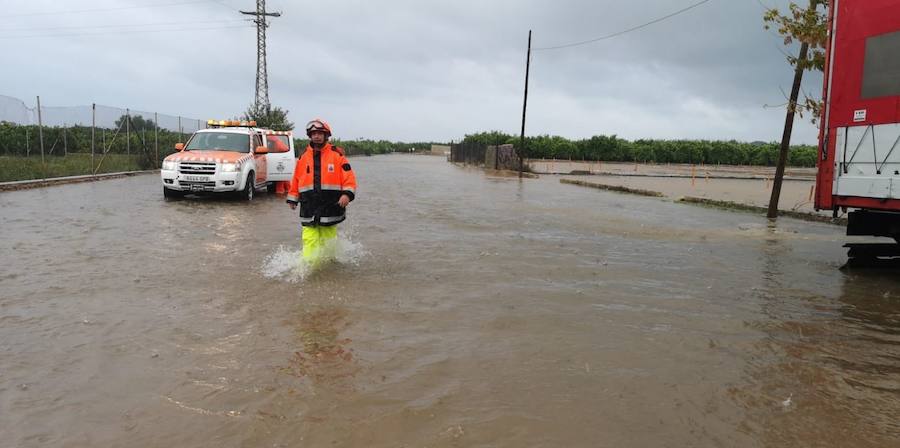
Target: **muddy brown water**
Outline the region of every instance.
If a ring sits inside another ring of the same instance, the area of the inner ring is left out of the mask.
[[[294,259],[299,242],[296,218],[280,198],[260,194],[253,203],[216,199],[164,202],[156,175],[0,194],[0,446],[256,447],[333,446],[361,447],[684,446],[789,446],[880,447],[900,445],[900,286],[897,271],[838,271],[845,258],[841,227],[782,219],[772,228],[761,217],[563,185],[554,177],[524,180],[485,176],[481,171],[457,167],[436,156],[382,156],[352,160],[362,188],[342,229],[342,261],[300,278],[283,267]]]

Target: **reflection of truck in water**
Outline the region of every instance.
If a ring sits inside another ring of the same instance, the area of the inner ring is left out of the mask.
[[[823,94],[824,104],[821,128],[815,206],[817,210],[849,211],[847,234],[892,237],[900,244],[900,9],[896,0],[831,0],[829,6],[829,34]]]
[[[270,192],[276,182],[290,181],[293,174],[294,164],[293,142],[290,133],[282,133],[256,128],[254,122],[220,121],[209,121],[209,128],[195,132],[186,144],[176,144],[176,152],[164,159],[161,172],[164,197],[175,198],[191,193],[215,193],[238,192],[243,199],[251,200],[258,189],[269,186]]]

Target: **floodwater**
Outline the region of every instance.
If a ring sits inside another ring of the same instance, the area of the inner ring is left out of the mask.
[[[362,189],[341,229],[340,262],[312,272],[295,272],[299,235],[296,218],[280,197],[260,195],[251,203],[216,198],[165,202],[155,175],[0,194],[0,445],[18,447],[295,447],[466,447],[827,446],[882,447],[900,445],[900,285],[896,271],[839,271],[845,259],[841,227],[782,219],[772,228],[760,217],[560,184],[556,178],[526,179],[488,177],[479,170],[456,167],[437,157],[397,155],[352,159]]]

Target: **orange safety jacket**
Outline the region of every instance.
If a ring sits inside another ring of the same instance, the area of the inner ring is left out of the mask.
[[[287,198],[287,202],[300,205],[300,217],[302,226],[332,226],[345,220],[345,209],[338,204],[341,195],[346,194],[353,202],[357,187],[355,175],[347,159],[327,142],[322,149],[317,151],[308,146],[297,161]]]

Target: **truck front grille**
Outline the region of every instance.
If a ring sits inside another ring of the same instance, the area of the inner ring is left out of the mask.
[[[194,175],[211,175],[215,174],[216,168],[216,162],[180,162],[179,171],[181,174]]]

